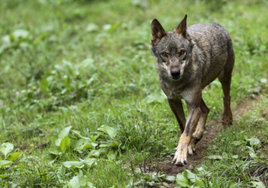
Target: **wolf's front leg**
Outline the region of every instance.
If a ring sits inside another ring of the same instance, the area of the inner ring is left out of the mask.
[[[195,131],[192,136],[191,141],[191,142],[188,146],[188,153],[189,155],[193,155],[196,149],[196,144],[200,141],[203,136],[203,134],[206,122],[207,117],[209,112],[209,108],[206,105],[203,99],[202,99],[200,107],[201,111],[200,117],[196,127]]]
[[[189,105],[188,104],[189,114],[187,118],[186,125],[184,131],[181,136],[178,143],[177,150],[174,157],[173,162],[175,165],[180,166],[187,164],[187,149],[190,143],[192,135],[195,129],[199,119],[201,112],[201,110],[199,106],[195,106]]]

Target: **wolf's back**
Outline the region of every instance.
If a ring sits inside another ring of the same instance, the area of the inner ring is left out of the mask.
[[[234,58],[234,54],[232,45],[232,41],[227,31],[220,25],[216,23],[209,23],[207,24],[197,24],[187,27],[187,31],[189,34],[195,45],[193,49],[192,55],[193,55],[192,60],[196,62],[200,62],[204,64],[202,72],[204,80],[201,82],[204,88],[209,82],[217,77],[220,73],[223,68],[227,62],[233,62],[227,59]]]
[[[221,45],[219,44],[225,45],[226,42],[230,42],[231,40],[231,39],[227,31],[220,25],[216,23],[206,23],[204,24],[198,24],[192,25],[187,28],[187,32],[193,37],[194,37],[194,40],[198,40],[199,42],[203,42],[207,41],[211,43]]]

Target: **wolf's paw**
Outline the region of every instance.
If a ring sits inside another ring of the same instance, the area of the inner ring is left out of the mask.
[[[222,117],[222,125],[232,125],[233,120],[233,116],[231,111],[224,111]]]
[[[191,156],[195,154],[196,152],[196,147],[195,142],[194,144],[192,140],[190,144],[188,147],[188,154]]]
[[[175,165],[180,167],[186,165],[187,163],[187,147],[186,147],[182,149],[181,150],[178,146],[177,152],[176,150],[175,155],[173,161],[173,162]]]
[[[226,126],[231,125],[232,125],[233,121],[232,115],[231,117],[223,117],[222,120],[222,125]]]
[[[196,144],[202,139],[203,135],[202,133],[196,132],[195,132],[192,137],[191,140],[191,141],[188,147],[188,153],[190,156],[196,154]]]

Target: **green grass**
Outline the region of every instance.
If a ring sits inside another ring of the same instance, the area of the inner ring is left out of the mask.
[[[11,142],[15,149],[9,149],[6,155],[0,154],[0,186],[5,187],[80,187],[104,187],[147,186],[148,182],[161,184],[162,175],[153,176],[137,171],[144,162],[162,158],[173,154],[180,133],[175,119],[160,89],[153,56],[149,50],[150,40],[150,23],[153,18],[157,18],[167,30],[174,29],[187,12],[189,24],[208,22],[218,22],[228,30],[233,40],[236,56],[236,62],[233,74],[232,89],[232,105],[234,109],[237,102],[259,94],[263,88],[267,88],[267,78],[268,45],[266,1],[257,0],[251,1],[221,1],[216,5],[208,1],[146,1],[134,0],[130,1],[44,0],[37,1],[23,0],[2,0],[0,4],[0,121],[0,144]],[[268,131],[265,127],[268,116],[261,118],[267,106],[267,95],[263,95],[262,100],[246,117],[242,117],[223,133],[208,151],[206,156],[217,156],[222,159],[208,160],[199,168],[191,171],[208,184],[220,187],[237,186],[251,186],[253,182],[264,181],[256,169],[268,168],[262,153],[267,153],[267,144],[265,140]],[[209,119],[219,119],[222,111],[222,93],[219,82],[215,80],[203,93],[205,101],[211,110]],[[258,138],[262,144],[252,146],[248,144],[250,138]],[[247,146],[252,147],[256,153],[257,158],[250,158]],[[12,164],[3,165],[3,161],[12,161]],[[76,161],[75,165],[68,166],[71,161]],[[226,144],[238,141],[239,145]],[[71,126],[70,132],[63,129]],[[236,156],[229,161],[230,156]]]

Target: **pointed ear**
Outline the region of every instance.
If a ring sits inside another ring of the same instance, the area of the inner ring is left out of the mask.
[[[151,30],[152,36],[151,41],[152,45],[156,45],[161,39],[163,37],[167,34],[166,33],[165,31],[157,19],[154,19],[151,24]]]
[[[186,28],[187,30],[187,13],[181,22],[176,29],[176,32],[179,34],[183,35],[185,38],[187,34]]]

